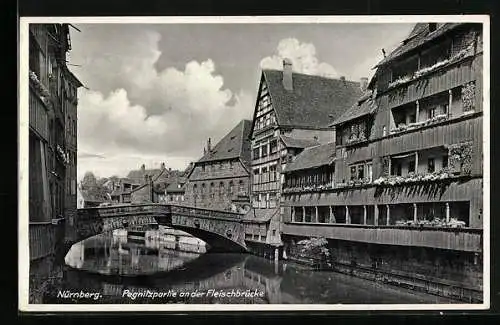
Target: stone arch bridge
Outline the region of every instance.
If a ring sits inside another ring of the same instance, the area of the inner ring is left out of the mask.
[[[192,207],[153,203],[145,204],[129,204],[78,209],[77,215],[67,227],[66,236],[66,244],[68,248],[73,244],[98,234],[133,225],[137,225],[151,223],[152,217],[160,225],[167,226],[184,231],[206,242],[209,246],[209,251],[222,252],[247,252],[245,241],[243,214],[235,212],[213,210],[196,208]]]

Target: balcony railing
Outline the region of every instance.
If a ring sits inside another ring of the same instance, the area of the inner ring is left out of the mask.
[[[388,90],[396,87],[407,83],[413,80],[418,79],[435,71],[441,68],[459,61],[463,59],[474,55],[474,42],[471,42],[468,46],[449,58],[435,63],[434,65],[427,67],[421,69],[416,71],[411,74],[402,76],[393,81],[388,85]]]
[[[441,114],[434,117],[424,121],[422,121],[406,124],[400,124],[395,128],[391,130],[391,134],[398,133],[400,132],[413,130],[422,127],[433,125],[448,119],[448,116],[445,114]]]
[[[319,192],[334,189],[335,185],[332,183],[328,183],[324,184],[311,184],[300,186],[285,187],[283,190],[283,193],[292,193],[313,192]]]
[[[455,228],[395,226],[383,226],[363,225],[341,224],[321,224],[299,223],[293,222],[283,224],[283,233],[288,235],[323,237],[329,239],[345,240],[378,244],[427,247],[462,251],[477,252],[482,252],[482,237],[483,233],[481,229],[469,228]]]

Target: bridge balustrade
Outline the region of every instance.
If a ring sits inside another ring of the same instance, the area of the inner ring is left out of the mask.
[[[235,212],[215,210],[199,208],[185,206],[181,206],[171,205],[171,213],[176,214],[192,216],[212,218],[217,219],[240,220],[243,218],[243,214]]]

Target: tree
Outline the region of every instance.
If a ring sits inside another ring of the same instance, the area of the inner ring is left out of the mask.
[[[97,186],[97,180],[95,176],[92,172],[86,172],[81,182],[81,185],[82,189],[87,189],[96,188]]]

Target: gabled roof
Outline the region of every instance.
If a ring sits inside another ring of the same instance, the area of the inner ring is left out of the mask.
[[[316,146],[320,144],[317,140],[311,139],[298,139],[282,135],[280,137],[287,148],[305,148],[313,146]]]
[[[135,183],[142,184],[145,175],[155,176],[159,174],[161,171],[161,169],[147,169],[143,170],[139,169],[137,170],[133,170],[128,173],[127,178],[131,180]]]
[[[377,65],[376,67],[383,65],[417,48],[430,41],[463,24],[464,23],[447,23],[440,26],[434,31],[430,32],[428,23],[417,23],[412,30],[406,39],[403,40],[401,44],[381,61]]]
[[[335,143],[334,142],[316,146],[307,148],[298,155],[295,158],[291,163],[288,163],[284,172],[286,173],[294,171],[315,168],[332,164],[335,159]]]
[[[359,101],[338,118],[332,125],[339,125],[363,116],[371,114],[376,111],[377,107],[376,101],[371,98],[371,92],[367,92]]]
[[[166,189],[167,193],[184,193],[185,191],[185,180],[183,181],[178,180],[168,184],[168,185]]]
[[[362,94],[360,87],[360,83],[346,80],[329,78],[298,73],[292,73],[293,83],[293,90],[289,91],[284,88],[282,81],[283,75],[283,71],[266,69],[262,71],[261,81],[266,82],[270,95],[272,105],[276,115],[278,125],[284,127],[311,128],[315,129],[326,128],[334,119],[338,117],[346,110],[353,105]]]
[[[144,183],[144,176],[147,175],[152,177],[152,182],[159,182],[167,179],[172,176],[176,176],[182,172],[175,170],[168,170],[165,168],[163,169],[147,169],[141,170],[143,169],[134,170],[130,171],[126,178],[122,179],[127,179],[131,181],[131,183],[136,184],[140,184]]]
[[[227,134],[208,152],[197,162],[204,162],[233,159],[234,158],[241,158],[247,165],[250,161],[250,148],[251,144],[249,136],[252,122],[249,120],[242,120]]]

